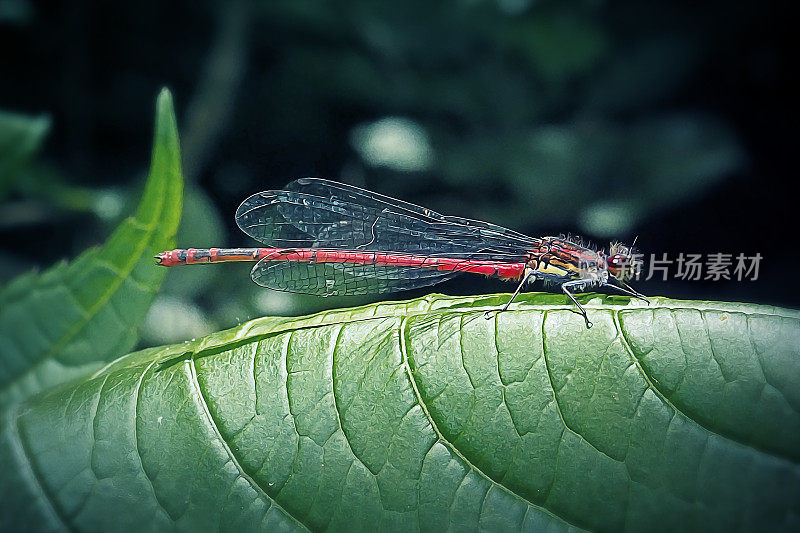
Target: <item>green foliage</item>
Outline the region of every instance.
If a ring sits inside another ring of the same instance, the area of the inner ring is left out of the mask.
[[[0,382],[0,405],[16,401],[42,389],[95,370],[110,360],[133,348],[137,338],[137,327],[147,311],[165,273],[162,269],[153,268],[153,254],[172,246],[179,221],[182,183],[177,129],[170,94],[165,89],[158,98],[151,168],[145,191],[135,216],[124,221],[101,248],[88,250],[70,263],[59,264],[41,274],[31,273],[14,280],[0,294]]]
[[[670,4],[641,9],[634,3],[609,6],[573,2],[481,1],[379,3],[355,0],[345,12],[314,0],[261,2],[269,28],[282,34],[278,80],[267,104],[278,108],[269,116],[275,144],[302,147],[306,159],[329,142],[319,123],[348,109],[358,110],[373,124],[388,116],[406,117],[428,135],[433,163],[425,172],[398,172],[379,166],[361,154],[367,184],[386,193],[422,202],[428,207],[520,228],[554,226],[578,228],[592,237],[621,238],[641,222],[703,192],[744,167],[744,148],[728,123],[710,113],[684,108],[674,102],[698,67],[710,55],[708,26],[696,24],[710,7],[683,8]],[[414,198],[433,181],[433,195]],[[613,223],[594,223],[613,216]],[[255,44],[268,49],[272,42]]]
[[[3,427],[0,461],[4,527],[33,529],[106,530],[224,529],[233,531],[318,530],[565,530],[580,527],[602,531],[765,530],[791,529],[800,506],[800,313],[762,306],[655,299],[650,307],[618,297],[583,296],[595,327],[590,330],[560,295],[528,294],[510,311],[485,320],[482,312],[505,301],[506,295],[465,298],[434,297],[330,312],[301,319],[266,317],[194,342],[133,353],[76,382],[25,401]]]
[[[27,164],[39,148],[50,126],[50,120],[45,117],[29,117],[0,111],[0,201],[4,198],[11,184],[20,173],[21,169]]]

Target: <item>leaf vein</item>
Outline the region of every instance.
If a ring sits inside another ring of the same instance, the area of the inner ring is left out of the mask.
[[[728,434],[711,428],[696,418],[691,416],[685,411],[681,409],[671,401],[664,391],[660,389],[651,378],[642,365],[631,346],[623,329],[619,320],[619,312],[613,312],[614,320],[623,345],[651,390],[667,405],[677,413],[696,424],[701,428],[710,434],[719,436],[743,446],[749,447],[765,455],[773,457],[778,457],[794,464],[798,464],[797,460],[779,453],[765,449],[759,445],[752,442],[747,442]]]
[[[65,515],[56,503],[46,486],[43,482],[40,474],[33,464],[32,456],[25,443],[20,430],[19,423],[18,409],[20,404],[16,404],[13,408],[13,412],[8,413],[8,422],[7,422],[10,440],[14,449],[14,455],[19,465],[29,473],[30,487],[40,494],[40,500],[56,521],[67,531],[74,531],[74,527],[69,523]]]
[[[161,503],[159,499],[151,478],[144,466],[144,461],[140,449],[139,431],[138,428],[141,394],[140,394],[145,376],[155,364],[158,359],[154,358],[143,370],[140,376],[134,391],[134,415],[133,419],[134,445],[137,457],[144,477],[148,483],[152,492],[154,500],[161,510],[174,522],[175,518],[171,516],[168,509]]]
[[[226,452],[230,460],[238,471],[240,476],[246,480],[250,484],[254,491],[283,511],[285,515],[293,520],[306,531],[310,531],[309,527],[296,517],[288,512],[276,501],[269,495],[266,491],[243,467],[222,435],[217,424],[210,411],[204,394],[198,380],[196,366],[193,358],[189,358],[186,363],[190,385],[196,395],[201,407],[202,414],[209,424],[210,428],[221,445]]]
[[[491,484],[496,486],[511,496],[518,499],[548,515],[572,527],[578,527],[544,507],[535,503],[521,495],[516,493],[509,488],[496,481],[471,462],[454,444],[447,440],[441,432],[429,411],[420,393],[410,365],[406,343],[406,338],[408,331],[410,315],[403,318],[400,324],[400,350],[410,385],[417,401],[440,442],[455,455],[469,468]]]
[[[342,416],[336,391],[336,358],[337,350],[340,344],[342,334],[344,330],[344,326],[342,325],[334,338],[334,343],[331,352],[331,382],[333,402],[334,411],[336,415],[337,423],[347,445],[354,458],[366,468],[373,476],[378,475],[369,466],[364,463],[354,450],[349,436],[343,425],[341,416]]]
[[[542,345],[542,352],[547,376],[549,384],[553,393],[553,400],[559,417],[566,430],[573,434],[586,443],[599,453],[616,462],[624,462],[611,456],[607,453],[596,446],[568,424],[563,414],[558,397],[557,391],[554,384],[553,376],[551,371],[547,353],[545,333],[546,313],[542,321],[542,329],[541,333]]]

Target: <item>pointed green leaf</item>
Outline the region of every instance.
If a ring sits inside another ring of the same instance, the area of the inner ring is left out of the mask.
[[[0,200],[5,196],[10,185],[19,175],[21,170],[39,148],[50,126],[50,119],[44,116],[32,117],[0,111]]]
[[[508,297],[454,298],[437,296],[326,313],[300,319],[266,317],[194,342],[130,354],[76,383],[27,400],[12,413],[0,436],[0,470],[8,477],[0,497],[6,529],[34,524],[44,529],[95,530],[290,530],[559,531],[580,528],[602,531],[796,531],[800,498],[800,312],[753,305],[655,299],[650,307],[623,298],[584,296],[594,327],[589,330],[561,295],[525,295],[514,310],[484,318],[484,309],[494,309]]]
[[[182,184],[178,136],[170,93],[164,89],[158,99],[151,167],[144,194],[135,216],[124,221],[101,248],[88,250],[70,263],[56,265],[40,275],[30,274],[18,278],[0,293],[0,397],[0,404],[8,403],[47,387],[86,373],[134,347],[138,328],[164,276],[164,270],[154,267],[153,254],[172,245],[179,220]]]

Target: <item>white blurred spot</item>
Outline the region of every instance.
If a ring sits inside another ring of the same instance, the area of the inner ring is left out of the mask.
[[[180,298],[169,296],[159,296],[151,307],[142,328],[143,337],[154,344],[161,343],[175,343],[188,338],[201,337],[213,331],[213,327],[204,314],[197,306]]]
[[[426,131],[418,124],[408,119],[399,117],[387,117],[365,125],[358,126],[351,134],[351,143],[353,147],[367,163],[373,166],[383,166],[400,171],[420,171],[429,168],[433,159],[433,152]]]
[[[268,290],[255,292],[254,299],[254,305],[259,312],[266,315],[282,315],[291,314],[295,307],[294,298],[289,294],[284,292]]]
[[[616,237],[629,231],[633,225],[634,221],[634,214],[632,208],[627,204],[611,202],[593,204],[585,209],[581,216],[580,223],[582,228],[586,233],[605,237]]]
[[[122,196],[118,191],[112,190],[107,190],[97,193],[92,204],[92,209],[98,217],[104,220],[111,220],[117,218],[120,214],[124,206],[124,200]]]

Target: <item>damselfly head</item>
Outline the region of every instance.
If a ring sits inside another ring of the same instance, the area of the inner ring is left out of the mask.
[[[621,281],[625,281],[638,275],[641,270],[642,265],[642,261],[639,254],[635,253],[635,249],[618,242],[611,243],[609,253],[605,258],[609,274]]]

